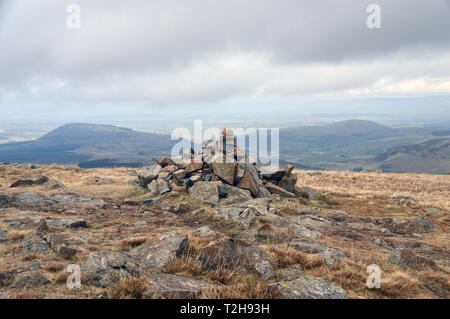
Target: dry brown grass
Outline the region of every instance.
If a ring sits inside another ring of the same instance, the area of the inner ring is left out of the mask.
[[[148,286],[148,284],[145,279],[141,278],[133,278],[125,279],[125,278],[120,280],[117,284],[110,288],[108,292],[108,297],[112,299],[140,299],[147,298],[151,295]]]
[[[134,238],[129,238],[122,240],[121,244],[122,248],[129,249],[135,248],[135,247],[139,246],[144,243],[147,239],[146,237],[132,237]]]
[[[303,253],[298,251],[293,248],[288,247],[272,246],[274,245],[268,247],[272,260],[276,266],[281,268],[295,265],[300,266],[304,269],[309,269],[317,267],[324,265],[324,260],[316,255],[311,255]]]
[[[14,291],[10,293],[7,295],[7,299],[43,299],[45,295],[41,292],[40,291],[28,290],[23,290],[19,291]]]
[[[355,172],[341,171],[322,171],[323,175],[309,176],[310,171],[297,170],[299,186],[306,185],[320,190],[326,193],[331,193],[370,198],[380,196],[391,197],[401,195],[414,197],[422,205],[450,211],[450,179],[448,175],[435,175],[404,173],[406,174],[384,173]]]
[[[238,282],[234,284],[227,286],[215,287],[207,289],[202,293],[201,298],[204,299],[269,299],[274,297],[272,291],[269,287],[268,283],[251,276],[246,277],[240,277]]]

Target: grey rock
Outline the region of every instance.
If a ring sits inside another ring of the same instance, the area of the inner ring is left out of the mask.
[[[60,227],[77,228],[85,228],[87,227],[86,220],[82,219],[47,219],[46,222],[48,225]]]
[[[217,234],[207,226],[203,226],[197,229],[193,232],[193,235],[200,237],[213,237]]]
[[[164,179],[162,179],[158,178],[156,182],[157,182],[159,194],[163,194],[171,191],[171,188],[168,182]]]
[[[256,216],[253,210],[249,208],[238,207],[234,206],[228,206],[230,207],[225,207],[217,209],[214,212],[215,214],[224,218],[232,220],[241,224],[247,228],[251,227],[255,223]]]
[[[36,287],[40,287],[51,283],[46,277],[39,272],[36,272],[29,275],[23,277],[15,281],[11,286],[11,288],[19,289]]]
[[[187,299],[191,299],[197,297],[206,289],[211,288],[217,286],[208,282],[170,274],[155,273],[146,277],[151,289],[155,291],[154,298],[166,298]]]
[[[104,201],[100,199],[82,197],[71,195],[66,195],[53,195],[48,197],[48,199],[56,204],[61,204],[78,205],[99,206],[104,206]]]
[[[45,187],[50,190],[60,189],[65,190],[67,190],[67,187],[63,184],[57,181],[51,180],[49,180],[49,181],[45,183]]]
[[[27,186],[40,185],[45,183],[49,181],[49,179],[45,176],[40,176],[32,178],[28,179],[25,179],[19,180],[13,183],[10,187],[11,188]]]
[[[78,252],[78,250],[68,247],[67,247],[64,245],[57,245],[55,249],[55,253],[60,256],[64,258],[69,259],[75,256]]]
[[[347,299],[347,292],[340,287],[322,278],[309,277],[305,276],[294,280],[275,283],[269,286],[275,291],[277,298],[282,299]]]
[[[306,186],[302,187],[296,187],[295,190],[296,195],[298,196],[298,194],[306,194],[307,198],[311,200],[324,200],[325,198],[323,194],[319,191],[313,188]]]
[[[7,235],[6,231],[2,230],[0,230],[0,242],[5,242],[7,239]]]
[[[160,165],[156,164],[153,165],[144,167],[138,171],[138,178],[140,186],[145,188],[151,181],[157,178],[159,173],[162,168]]]
[[[324,259],[327,265],[332,265],[337,262],[342,258],[345,257],[345,253],[337,249],[331,248],[321,244],[316,243],[304,242],[292,242],[289,246],[302,252],[310,254],[319,254],[320,257]]]
[[[250,191],[246,190],[226,184],[219,184],[218,190],[219,192],[219,196],[221,199],[222,197],[226,204],[227,204],[242,203],[240,202],[251,200],[252,198]]]
[[[278,183],[285,174],[285,169],[275,166],[264,166],[260,168],[260,176],[265,179],[271,180],[275,180]]]
[[[317,231],[313,231],[301,225],[292,225],[293,232],[295,237],[299,238],[316,239],[320,237],[321,235],[321,233]]]
[[[27,237],[22,240],[21,245],[24,250],[25,253],[44,253],[48,252],[50,248],[47,242],[38,236],[36,235],[32,235],[34,236]]]
[[[291,268],[289,269],[285,269],[279,272],[277,277],[282,280],[291,280],[304,274],[303,270],[298,268]]]
[[[433,231],[434,230],[434,226],[430,219],[428,217],[424,216],[419,216],[421,217],[412,218],[408,220],[408,223],[412,225],[414,229],[415,232],[422,233],[428,233]]]
[[[106,288],[117,282],[122,278],[136,277],[141,275],[142,271],[138,265],[129,260],[129,258],[122,253],[104,251],[98,254],[96,253],[90,253],[83,261],[80,266],[82,271],[86,274],[86,279],[89,284],[99,287]]]
[[[178,256],[180,256],[188,242],[188,236],[177,232],[169,232],[169,233],[157,236],[148,240],[138,247],[130,251],[130,256],[137,261],[143,264],[147,269],[157,269],[163,267]]]
[[[395,249],[391,254],[389,258],[389,262],[396,265],[405,266],[420,270],[424,268],[429,268],[434,269],[436,268],[436,264],[433,260],[419,256],[418,256],[408,249]]]
[[[251,273],[256,274],[265,279],[272,278],[275,274],[275,268],[267,253],[256,245],[242,240],[225,239],[203,249],[199,257],[206,270],[222,267],[244,273]]]
[[[206,202],[215,204],[219,203],[219,187],[223,183],[219,181],[210,182],[198,181],[188,190],[190,196],[198,200]]]

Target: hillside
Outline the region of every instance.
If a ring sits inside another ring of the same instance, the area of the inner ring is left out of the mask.
[[[146,163],[150,163],[153,158],[161,154],[167,155],[171,148],[171,141],[170,136],[135,131],[110,125],[84,124],[67,124],[56,129],[34,141],[4,144],[0,146],[0,161],[18,163],[37,163],[48,164],[52,163],[65,164],[78,164],[82,167],[127,166],[140,166]]]
[[[373,160],[377,162],[367,168],[378,169],[388,172],[421,172],[439,174],[450,174],[450,137],[448,138],[441,138],[428,140],[424,142],[398,147],[388,151],[378,156]]]
[[[379,161],[381,156],[399,147],[411,145],[436,138],[436,134],[441,135],[446,134],[447,130],[431,128],[390,128],[370,121],[360,120],[349,120],[323,126],[289,128],[280,130],[280,152],[284,160],[294,163],[299,163],[317,169],[342,170],[381,169],[386,166],[374,164],[374,161]],[[417,166],[409,166],[405,171],[421,173],[431,173],[437,171],[442,172],[442,166],[441,161],[449,161],[441,158],[435,158],[431,161],[423,162],[423,158],[416,157],[415,160],[419,162]],[[404,172],[397,166],[392,166],[391,171]],[[428,153],[429,157],[433,159],[434,153]]]
[[[358,298],[449,298],[450,244],[449,237],[450,181],[447,176],[437,175],[296,171],[290,167],[258,171],[258,167],[246,166],[243,174],[229,175],[229,164],[203,164],[199,166],[189,161],[175,162],[163,157],[158,159],[158,164],[138,170],[127,168],[82,169],[73,166],[0,164],[0,298],[136,298]],[[367,289],[367,265],[377,264],[382,272],[380,289]],[[80,265],[81,281],[78,289],[67,288],[68,265]]]

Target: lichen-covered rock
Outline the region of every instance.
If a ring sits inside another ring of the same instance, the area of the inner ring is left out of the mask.
[[[216,156],[213,162],[213,164],[214,174],[220,178],[223,181],[231,185],[235,184],[234,183],[236,168],[237,164],[235,160],[232,158],[225,157],[220,156],[218,157]]]
[[[236,270],[243,273],[250,273],[257,274],[264,279],[272,278],[275,274],[275,268],[266,252],[256,245],[241,240],[225,239],[203,249],[200,255],[200,259],[206,270],[212,269],[216,269],[220,267],[224,267],[228,269]]]
[[[301,225],[291,225],[292,230],[293,228],[293,233],[295,237],[299,238],[316,239],[320,237],[321,235],[321,233],[317,231],[310,230],[307,228]]]
[[[178,256],[180,256],[188,242],[188,236],[177,232],[169,232],[169,233],[157,236],[148,240],[143,244],[136,248],[130,251],[130,256],[137,261],[144,265],[149,269],[157,269],[163,267]]]
[[[194,231],[193,234],[194,236],[203,237],[213,237],[217,234],[207,226],[202,226]]]
[[[204,202],[217,204],[219,201],[219,187],[223,183],[219,181],[204,182],[206,181],[198,181],[190,188],[189,188],[188,192],[190,196],[196,199]]]
[[[48,225],[60,227],[75,228],[86,228],[87,224],[85,219],[46,219],[46,222]]]
[[[85,258],[81,264],[81,271],[85,273],[87,282],[92,285],[99,287],[106,288],[117,282],[122,278],[136,277],[142,274],[140,267],[131,261],[129,259],[126,255],[116,252],[103,251],[99,253],[91,253]]]
[[[224,218],[229,219],[241,224],[247,228],[248,228],[254,224],[256,216],[253,210],[249,208],[242,207],[236,206],[228,206],[226,207],[219,208],[214,211],[215,214]]]
[[[270,285],[274,292],[277,298],[282,299],[347,299],[347,292],[340,287],[322,278],[309,277],[306,276],[290,281],[274,283]]]

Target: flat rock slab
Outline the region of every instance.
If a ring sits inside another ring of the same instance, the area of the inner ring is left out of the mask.
[[[200,293],[206,289],[211,288],[217,286],[213,284],[208,282],[170,274],[155,273],[146,277],[151,287],[151,288],[155,290],[156,298],[166,298],[187,299],[191,299],[199,296]]]
[[[347,292],[340,287],[321,278],[309,277],[305,276],[294,280],[275,283],[270,285],[270,288],[273,289],[278,299],[347,299]]]
[[[142,264],[148,269],[157,269],[163,267],[178,256],[180,256],[188,242],[188,236],[177,232],[169,232],[169,233],[157,236],[148,240],[138,247],[130,251],[130,256],[137,261]]]

